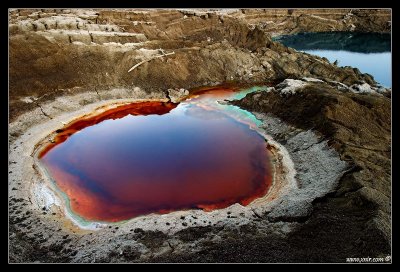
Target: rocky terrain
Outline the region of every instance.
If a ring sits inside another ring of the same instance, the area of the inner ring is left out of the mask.
[[[391,228],[391,107],[390,99],[376,93],[367,95],[345,90],[339,91],[324,82],[307,83],[294,89],[292,93],[282,93],[282,85],[270,92],[256,93],[250,94],[235,104],[256,113],[270,114],[279,118],[283,121],[303,129],[311,129],[317,131],[340,155],[341,159],[350,163],[351,168],[341,179],[336,192],[314,202],[314,212],[301,228],[309,231],[319,224],[326,225],[318,230],[313,230],[312,244],[309,249],[310,257],[317,261],[321,253],[318,249],[323,241],[324,246],[328,251],[332,250],[329,260],[334,261],[338,256],[334,252],[347,255],[371,255],[371,250],[377,250],[376,255],[380,252],[390,252]],[[282,142],[286,141],[286,136],[277,135],[276,139]],[[296,239],[303,239],[304,232],[295,233]],[[339,251],[338,245],[347,246]],[[353,221],[349,226],[344,222]],[[279,110],[285,107],[285,111]]]
[[[9,19],[9,60],[10,160],[9,164],[10,262],[325,262],[345,262],[347,257],[387,257],[391,251],[391,90],[380,87],[371,76],[351,67],[337,67],[326,59],[299,52],[271,40],[271,35],[309,31],[348,31],[391,32],[391,10],[284,10],[84,10],[70,9],[24,10],[11,9]],[[42,181],[34,159],[37,143],[74,117],[111,102],[136,99],[166,99],[178,100],[199,87],[223,84],[275,84],[267,91],[249,94],[243,100],[231,102],[253,113],[263,122],[263,133],[270,135],[286,150],[294,164],[298,190],[293,198],[283,197],[275,209],[254,209],[243,215],[235,209],[226,213],[226,217],[203,222],[196,213],[184,212],[174,224],[151,216],[152,224],[112,225],[97,231],[78,229],[54,203],[58,201],[51,196],[39,206],[31,194],[48,194],[44,187],[34,187]]]
[[[390,12],[385,10],[371,11],[372,16],[365,16],[365,11],[335,10],[335,14],[327,10],[312,10],[304,14],[296,10],[291,14],[286,10],[199,11],[183,10],[59,10],[11,10],[9,19],[10,47],[10,113],[11,121],[18,114],[32,109],[43,101],[67,94],[79,92],[108,90],[117,87],[131,88],[138,85],[147,92],[178,87],[190,88],[229,81],[246,82],[262,82],[266,80],[282,80],[288,77],[308,76],[325,77],[348,84],[355,83],[359,77],[364,78],[357,70],[336,68],[325,59],[317,59],[284,47],[277,43],[271,41],[270,32],[291,33],[301,31],[316,31],[312,26],[322,27],[318,31],[335,30],[348,30],[348,28],[322,28],[325,24],[313,22],[315,17],[337,21],[333,25],[342,25],[343,20],[353,22],[361,27],[353,29],[363,31],[362,26],[373,25],[369,31],[389,31]],[[128,73],[129,69],[139,62],[160,54],[161,50],[175,54],[149,61]],[[313,19],[304,19],[309,27],[300,28],[295,26],[290,27],[287,22],[304,17]],[[33,97],[36,103],[25,103],[27,96]],[[263,26],[265,22],[268,22],[280,30]],[[372,82],[370,78],[366,78],[367,84]]]

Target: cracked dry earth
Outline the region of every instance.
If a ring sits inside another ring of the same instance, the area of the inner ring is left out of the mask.
[[[10,262],[344,262],[349,257],[387,257],[391,252],[391,90],[380,87],[371,76],[350,67],[338,68],[326,59],[299,52],[271,40],[271,34],[337,30],[390,32],[390,12],[385,10],[242,10],[19,10],[10,10],[9,25],[10,34],[9,215]],[[38,144],[51,140],[53,133],[75,118],[91,112],[104,110],[115,104],[144,100],[179,101],[200,87],[228,83],[235,85],[259,85],[267,83],[274,86],[262,91],[251,93],[242,99],[229,102],[254,114],[261,123],[259,130],[277,144],[275,162],[283,167],[275,169],[282,181],[276,190],[276,199],[265,204],[262,200],[246,207],[236,204],[225,209],[207,213],[200,210],[181,211],[163,215],[151,215],[117,224],[96,225],[91,228],[80,228],[66,216],[61,201],[48,186],[34,159]],[[134,64],[150,60],[129,72]],[[154,59],[164,52],[174,54]]]

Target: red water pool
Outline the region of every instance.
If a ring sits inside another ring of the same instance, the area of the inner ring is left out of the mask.
[[[83,118],[58,131],[55,142],[45,147],[39,155],[40,160],[59,189],[67,195],[72,212],[87,220],[113,222],[153,213],[166,213],[172,211],[188,209],[202,209],[208,211],[227,207],[235,203],[246,205],[255,199],[265,195],[271,184],[271,170],[267,145],[264,138],[246,124],[231,117],[220,110],[199,104],[197,99],[179,104],[156,102],[141,102],[119,107],[93,117]],[[219,99],[224,90],[216,90]],[[232,90],[225,90],[229,95]]]

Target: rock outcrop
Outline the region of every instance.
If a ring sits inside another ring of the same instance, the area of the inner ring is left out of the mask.
[[[390,225],[391,207],[390,203],[391,193],[391,103],[390,99],[377,92],[365,94],[365,92],[339,90],[324,82],[297,82],[289,81],[278,85],[269,92],[263,92],[249,94],[240,101],[233,101],[234,104],[253,112],[269,113],[292,125],[304,129],[312,129],[319,132],[339,153],[342,159],[352,164],[352,170],[341,178],[337,191],[317,205],[328,206],[335,202],[339,202],[349,211],[365,207],[365,217],[370,218],[363,232],[379,232],[385,238],[387,245],[390,245],[391,230]],[[339,232],[333,236],[341,236]]]
[[[34,10],[10,10],[10,35],[10,116],[12,121],[18,115],[31,109],[35,104],[24,102],[27,97],[34,97],[38,103],[55,97],[67,92],[84,92],[95,89],[127,88],[140,87],[149,92],[156,91],[164,91],[170,88],[190,88],[224,82],[262,82],[309,76],[342,82],[346,84],[375,83],[369,75],[360,73],[357,69],[336,67],[325,59],[297,52],[271,40],[269,29],[262,29],[262,25],[254,25],[255,20],[267,20],[273,11],[255,11],[258,16],[250,16],[252,11],[233,13],[219,11],[195,12],[184,10],[78,10],[72,9]],[[176,54],[149,61],[128,73],[132,66],[152,56],[172,51]],[[383,10],[380,14],[387,14]]]

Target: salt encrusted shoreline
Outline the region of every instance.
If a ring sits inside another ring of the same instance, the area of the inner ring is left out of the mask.
[[[41,105],[41,109],[53,118],[46,117],[43,113],[23,115],[10,125],[11,131],[20,133],[11,144],[10,161],[14,162],[10,167],[10,197],[16,199],[26,199],[31,203],[22,207],[23,212],[28,211],[32,214],[34,228],[29,230],[22,228],[24,232],[47,237],[44,245],[58,244],[66,235],[75,242],[73,248],[78,249],[74,261],[81,262],[87,261],[88,252],[101,256],[123,241],[125,236],[130,234],[132,230],[153,233],[161,232],[170,237],[170,244],[177,243],[175,235],[184,230],[211,226],[228,230],[250,225],[257,227],[261,231],[269,232],[284,236],[289,233],[298,225],[297,221],[311,213],[311,203],[315,198],[323,196],[334,188],[346,167],[335,152],[328,148],[325,141],[321,141],[312,131],[302,131],[285,124],[275,117],[255,113],[256,117],[263,122],[256,130],[266,138],[271,150],[274,169],[274,183],[267,195],[254,201],[245,207],[237,203],[224,209],[207,212],[200,210],[177,211],[162,215],[152,214],[117,223],[107,224],[96,222],[86,224],[68,211],[62,199],[49,178],[36,163],[35,156],[41,146],[50,140],[53,132],[74,119],[89,113],[95,114],[121,104],[152,99],[167,101],[167,99],[160,96],[142,94],[139,89],[128,99],[112,99],[126,94],[127,90],[120,89],[108,92],[108,100],[98,101],[97,93],[86,93],[62,98],[70,107],[64,110],[57,106],[61,99]],[[194,241],[180,242],[175,251],[200,250],[201,246],[194,250],[191,245]],[[287,135],[288,139],[285,145],[281,145],[273,139],[281,133]],[[146,250],[140,242],[136,241],[137,248],[142,250],[144,259],[156,252]],[[160,255],[169,244],[167,244],[155,249]],[[261,221],[257,219],[261,217],[268,219]],[[18,190],[11,190],[18,184]],[[91,236],[94,230],[97,236]],[[83,100],[87,105],[81,106]],[[118,236],[114,233],[118,228]],[[80,245],[85,245],[82,249]]]
[[[67,197],[59,190],[37,158],[37,154],[48,142],[55,130],[59,128],[63,124],[68,123],[82,116],[94,115],[125,103],[138,102],[143,100],[134,100],[121,99],[98,102],[88,105],[77,111],[76,114],[69,112],[55,117],[50,121],[32,127],[28,130],[28,134],[36,134],[36,131],[40,131],[42,135],[46,135],[35,144],[33,138],[31,142],[34,146],[34,150],[32,154],[34,159],[34,166],[38,170],[37,181],[31,184],[31,193],[34,197],[30,198],[33,204],[40,210],[43,206],[48,210],[58,211],[62,217],[64,215],[70,220],[79,228],[87,230],[98,230],[106,227],[110,225],[120,225],[122,230],[124,228],[128,229],[141,227],[144,230],[158,230],[169,233],[173,233],[192,226],[189,224],[185,226],[179,223],[182,216],[192,215],[196,216],[199,220],[198,226],[213,224],[224,224],[221,219],[225,213],[230,212],[233,216],[236,214],[245,214],[238,220],[230,220],[232,224],[241,225],[249,222],[252,217],[254,209],[261,210],[267,209],[272,210],[271,203],[275,203],[280,196],[281,192],[288,192],[296,187],[296,183],[294,179],[295,173],[294,167],[286,150],[269,136],[259,131],[267,139],[275,162],[274,167],[274,182],[270,189],[270,193],[263,197],[258,199],[245,207],[237,204],[224,209],[216,210],[212,212],[205,212],[201,210],[189,210],[172,212],[164,215],[152,214],[138,217],[118,223],[88,222],[71,211],[67,203]],[[161,224],[154,225],[153,222],[156,218]],[[59,125],[54,127],[55,123]],[[169,221],[168,225],[164,224]],[[274,202],[270,201],[274,198]],[[50,207],[53,205],[57,207]]]

